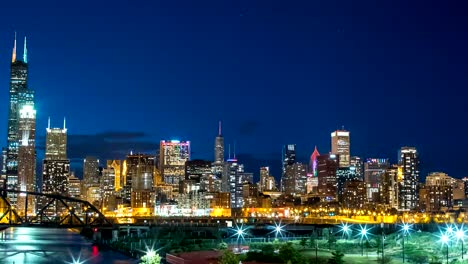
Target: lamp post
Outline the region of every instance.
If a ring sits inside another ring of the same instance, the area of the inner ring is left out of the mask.
[[[402,254],[403,264],[405,261],[405,237],[408,233],[409,234],[410,227],[406,222],[404,225],[403,223],[402,230],[403,234],[402,245]]]
[[[367,235],[368,231],[366,227],[361,227],[360,233],[361,237],[361,241],[362,255],[363,256],[364,249],[363,242],[363,238],[365,237],[367,241]]]
[[[241,252],[240,246],[242,245],[240,245],[241,241],[241,237],[242,239],[244,235],[244,230],[242,228],[238,228],[236,234],[237,234],[237,238],[238,246],[237,248],[239,253]]]
[[[457,241],[461,241],[461,247],[462,245],[461,253],[462,261],[464,258],[464,239],[465,233],[463,229],[463,226],[455,232],[457,240]]]
[[[449,237],[447,234],[443,234],[441,237],[441,242],[446,245],[446,263],[448,264],[449,262],[449,258],[448,253],[449,253],[448,249]]]
[[[384,241],[385,237],[384,228],[384,224],[385,223],[381,222],[381,226],[382,238],[382,264],[384,264],[384,245],[385,247]]]

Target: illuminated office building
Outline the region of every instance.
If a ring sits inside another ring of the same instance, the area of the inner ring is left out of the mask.
[[[363,209],[367,202],[366,191],[365,183],[361,180],[353,179],[355,180],[346,181],[343,186],[342,201],[343,207],[349,209],[357,209],[355,210]]]
[[[81,199],[81,180],[74,175],[74,173],[71,173],[68,179],[68,192],[70,197]]]
[[[398,209],[399,204],[398,202],[399,190],[398,192],[399,184],[399,173],[401,170],[398,165],[392,165],[386,169],[384,175],[383,173],[382,182],[380,186],[380,203],[390,208]]]
[[[379,192],[383,178],[383,176],[388,168],[389,167],[389,163],[388,159],[382,159],[370,158],[365,161],[364,167],[364,181],[366,184],[366,189],[368,202],[378,203],[380,199],[380,195]]]
[[[318,175],[318,163],[317,159],[320,155],[316,146],[315,147],[314,151],[312,154],[310,158],[309,167],[309,173],[311,173],[313,177],[317,177]]]
[[[331,133],[331,153],[337,155],[339,155],[340,159],[339,160],[339,167],[349,167],[350,165],[350,132],[345,130],[338,130]]]
[[[319,195],[326,197],[327,200],[332,200],[336,199],[337,191],[337,172],[339,161],[339,156],[332,154],[326,154],[318,156],[318,191]]]
[[[284,191],[283,189],[284,194],[288,195],[292,195],[294,196],[304,194],[306,193],[307,171],[307,166],[304,164],[296,162],[296,163],[286,166],[285,176],[283,180],[283,185]]]
[[[68,181],[70,170],[70,161],[67,159],[66,154],[67,130],[64,123],[64,128],[50,128],[50,119],[46,132],[46,145],[45,158],[43,162],[43,175],[42,173],[43,181],[42,192],[47,193],[51,193],[68,194]]]
[[[357,178],[362,181],[364,180],[364,163],[362,159],[360,157],[356,156],[352,156],[350,162],[350,168],[354,170]]]
[[[287,144],[289,145],[284,145],[282,149],[282,168],[281,187],[281,191],[285,193],[285,184],[289,182],[293,181],[293,179],[290,179],[291,175],[286,173],[288,167],[293,165],[296,161],[296,145],[294,144]]]
[[[337,198],[339,202],[343,203],[344,201],[345,191],[345,187],[347,182],[355,181],[359,181],[359,179],[355,173],[354,169],[350,167],[346,167],[344,168],[337,168],[336,170],[337,190]]]
[[[244,204],[243,195],[243,185],[248,182],[252,183],[253,179],[253,174],[244,172],[244,165],[238,163],[237,159],[228,159],[224,165],[222,191],[230,194],[231,203],[230,208],[242,208]]]
[[[151,195],[153,188],[154,175],[155,165],[155,157],[150,155],[140,154],[133,154],[127,156],[126,164],[127,168],[126,178],[127,180],[126,185],[128,190],[125,197],[123,197],[126,203],[130,202],[132,208],[152,208],[153,206],[151,199]]]
[[[416,148],[412,147],[402,147],[399,152],[399,164],[401,167],[401,180],[399,186],[399,210],[404,211],[409,211],[418,208],[419,193],[418,189],[419,173],[419,157]]]
[[[83,166],[83,179],[86,184],[90,184],[91,185],[95,184],[99,184],[99,173],[100,175],[99,168],[99,160],[95,157],[88,156],[84,159]]]
[[[23,60],[21,61],[16,59],[16,32],[15,37],[11,63],[9,90],[8,119],[7,146],[4,153],[2,173],[8,189],[25,190],[35,190],[35,126],[36,112],[34,108],[34,91],[28,88],[28,63],[27,58],[26,37],[24,40],[24,45]],[[15,206],[19,206],[16,194],[9,192],[8,197],[11,204]]]
[[[100,182],[100,188],[102,201],[101,210],[106,211],[112,211],[117,209],[116,198],[115,183],[116,173],[114,167],[110,166],[109,166],[102,170],[102,176]]]
[[[260,170],[260,180],[258,188],[258,189],[261,193],[262,191],[267,189],[266,186],[269,175],[270,177],[270,172],[269,167],[261,167]]]
[[[210,161],[198,160],[193,160],[185,162],[185,180],[197,186],[199,190],[211,192],[215,192],[215,185],[219,185],[221,183],[217,183],[218,179],[213,175],[212,168],[212,164]]]
[[[122,161],[120,160],[107,160],[107,168],[112,168],[115,176],[114,177],[114,181],[113,185],[115,189],[116,192],[118,192],[122,189],[124,181],[123,182],[122,175]]]
[[[18,162],[18,186],[20,191],[31,191],[29,192],[37,191],[36,186],[36,161],[35,138],[36,116],[36,111],[34,108],[34,102],[31,101],[26,104],[25,103],[19,113],[19,139]],[[35,197],[29,196],[27,201],[28,213],[33,213],[35,209]],[[19,194],[17,202],[18,208],[25,208],[26,196],[25,194]]]
[[[182,141],[174,140],[168,141],[162,140],[160,143],[160,164],[159,168],[163,179],[165,183],[171,185],[173,188],[173,193],[179,193],[179,184],[185,177],[185,162],[190,160],[190,141]]]

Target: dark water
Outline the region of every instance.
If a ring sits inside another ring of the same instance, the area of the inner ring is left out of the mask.
[[[137,263],[138,261],[129,258],[115,251],[101,250],[78,234],[68,229],[39,228],[33,227],[11,227],[0,232],[0,263],[16,264],[27,263],[45,263],[50,264],[54,263],[87,264],[103,263],[124,264]]]

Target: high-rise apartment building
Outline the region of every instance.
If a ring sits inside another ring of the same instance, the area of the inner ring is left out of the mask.
[[[350,132],[345,130],[338,130],[331,133],[331,153],[337,155],[339,155],[340,159],[339,160],[339,167],[349,167],[350,165]]]
[[[368,202],[372,202],[376,203],[380,202],[380,196],[379,192],[383,178],[383,176],[388,168],[389,167],[389,163],[388,159],[368,158],[364,165],[364,181],[366,185],[366,190]]]
[[[445,211],[449,209],[453,206],[454,199],[453,198],[453,188],[456,184],[457,180],[453,178],[444,173],[440,172],[434,172],[429,174],[426,179],[425,187],[427,196],[425,201],[420,201],[425,204],[427,212],[436,212]]]
[[[419,194],[418,190],[419,172],[419,157],[416,148],[412,147],[402,147],[399,152],[398,160],[401,167],[401,179],[399,187],[399,210],[405,211],[409,211],[414,209],[418,207]]]
[[[388,167],[383,175],[381,184],[380,185],[380,204],[384,205],[389,208],[398,209],[399,203],[398,204],[399,192],[398,190],[399,186],[399,176],[401,173],[401,168],[397,165],[393,165]]]
[[[3,160],[3,172],[6,183],[8,189],[27,190],[35,190],[35,159],[36,155],[35,150],[35,126],[36,112],[34,108],[34,91],[28,88],[28,65],[27,58],[26,37],[24,40],[23,62],[16,59],[16,32],[15,37],[11,64],[9,94],[8,122],[7,143],[6,151]],[[8,193],[8,197],[12,205],[19,207],[16,193]],[[33,204],[28,206],[33,209]]]
[[[69,196],[71,197],[80,199],[81,197],[81,180],[74,175],[74,173],[71,173],[68,179],[68,183],[69,189],[68,187]]]
[[[296,161],[296,145],[294,144],[287,144],[289,145],[284,145],[282,151],[282,168],[281,187],[281,191],[284,192],[285,190],[285,182],[289,182],[293,179],[289,179],[290,175],[287,174],[286,171],[288,167],[293,165]]]
[[[171,185],[173,189],[173,193],[177,194],[179,191],[179,184],[185,177],[185,162],[190,160],[190,141],[182,141],[174,140],[168,141],[162,140],[160,143],[160,166],[159,166],[161,174],[165,183]]]

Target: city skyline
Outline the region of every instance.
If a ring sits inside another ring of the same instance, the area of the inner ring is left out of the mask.
[[[281,149],[284,144],[297,144],[298,161],[306,162],[317,144],[320,154],[330,151],[329,133],[343,127],[351,132],[351,155],[363,158],[390,158],[391,164],[396,162],[398,149],[403,146],[415,146],[420,154],[422,178],[432,171],[441,171],[458,178],[466,176],[459,150],[466,148],[466,143],[451,135],[466,129],[464,123],[459,123],[467,109],[456,92],[467,84],[463,75],[466,39],[460,36],[465,31],[446,14],[426,6],[419,7],[420,22],[414,21],[400,9],[390,9],[397,13],[378,13],[377,7],[368,7],[380,16],[364,13],[376,25],[363,25],[359,19],[354,25],[344,17],[318,17],[318,27],[312,19],[313,5],[300,3],[304,10],[289,9],[280,12],[266,5],[241,3],[232,10],[220,3],[211,9],[175,7],[163,6],[169,15],[165,16],[153,6],[131,8],[143,19],[151,19],[150,27],[158,25],[154,30],[145,25],[136,32],[127,28],[108,32],[104,30],[107,23],[96,16],[105,8],[99,4],[94,12],[78,7],[76,11],[67,8],[62,14],[91,18],[81,25],[65,30],[73,21],[59,15],[64,24],[58,25],[28,10],[21,14],[11,13],[0,17],[0,48],[1,54],[0,67],[1,101],[7,102],[9,64],[14,30],[20,36],[27,35],[31,73],[28,84],[36,93],[38,159],[42,161],[45,131],[49,115],[54,122],[66,116],[69,121],[69,157],[73,162],[72,170],[77,170],[86,155],[98,156],[101,160],[122,158],[131,150],[156,153],[159,140],[175,138],[192,142],[193,158],[213,159],[213,140],[218,120],[222,120],[225,149],[235,141],[239,160],[258,177],[260,166],[270,166],[276,179],[280,177]],[[282,33],[263,32],[260,28],[268,23],[286,28]],[[144,80],[140,81],[132,65],[144,60]],[[434,37],[426,35],[432,27],[453,28],[455,33],[436,32]],[[283,105],[291,114],[282,123],[277,120],[282,115],[277,106]],[[405,108],[396,106],[405,102],[415,118],[404,121]],[[148,98],[126,93],[128,86],[142,94],[153,92]],[[83,45],[85,39],[96,39],[97,46]],[[170,17],[185,12],[187,16],[176,22]],[[141,54],[133,57],[135,43],[141,46]],[[441,87],[447,92],[441,96],[431,92]],[[433,56],[414,47],[424,47],[437,55]],[[6,127],[3,121],[4,129],[0,129],[0,138],[6,138]],[[386,45],[388,32],[397,37]],[[109,21],[118,23],[116,15],[108,14]],[[399,23],[390,23],[391,18],[403,16]],[[124,21],[134,19],[136,14],[123,16]],[[180,108],[168,105],[177,98]],[[95,24],[97,29],[86,33],[86,28]],[[0,114],[6,118],[8,109],[2,107]],[[112,81],[112,77],[118,75],[126,80]],[[169,47],[181,40],[188,44]],[[133,109],[122,107],[128,100]],[[111,10],[118,12],[123,7],[118,5]],[[199,118],[187,120],[187,113]],[[257,73],[258,64],[267,66]],[[278,62],[276,67],[262,63]],[[442,20],[433,22],[431,14]],[[249,33],[240,33],[247,28],[253,28]],[[324,6],[324,15],[332,12]],[[419,34],[421,38],[411,37],[411,33]],[[278,40],[289,36],[290,42]],[[7,3],[4,10],[14,8]],[[232,103],[224,101],[232,95]],[[400,94],[407,95],[400,103]],[[240,39],[232,44],[227,40]],[[336,12],[344,12],[345,5]],[[206,55],[206,61],[201,60],[201,55]],[[199,26],[190,26],[194,20]],[[378,70],[369,69],[375,64]],[[57,70],[52,75],[48,69]],[[145,118],[155,121],[145,123]],[[387,52],[379,52],[375,46]],[[243,63],[234,57],[239,55]]]

